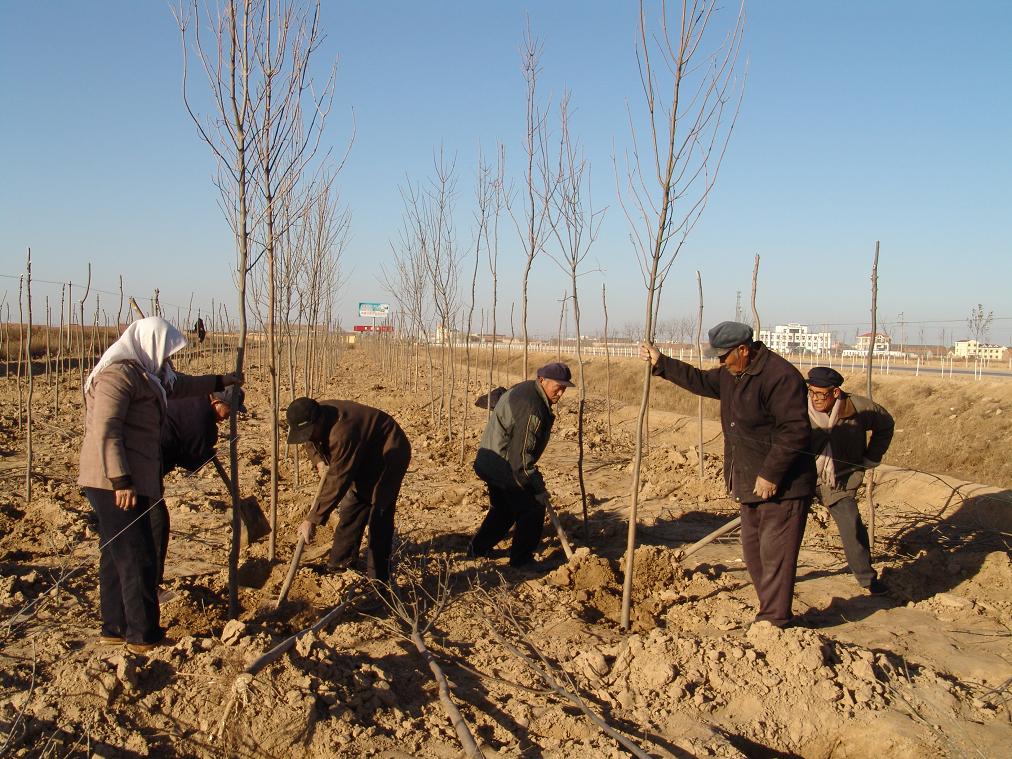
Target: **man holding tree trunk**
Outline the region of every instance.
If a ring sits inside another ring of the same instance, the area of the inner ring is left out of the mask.
[[[555,417],[551,407],[559,401],[567,388],[573,387],[571,371],[565,363],[553,362],[538,369],[536,379],[519,383],[508,390],[496,401],[482,437],[473,466],[475,473],[488,485],[489,511],[466,551],[470,557],[488,556],[494,547],[513,529],[509,564],[515,567],[530,566],[541,539],[549,496],[537,463],[547,447]]]
[[[754,339],[751,326],[725,320],[708,331],[709,345],[704,354],[719,358],[720,366],[706,371],[664,355],[650,343],[640,343],[640,357],[651,362],[652,373],[700,396],[719,399],[724,442],[724,472],[727,489],[741,508],[741,536],[744,559],[759,600],[756,622],[767,621],[780,628],[792,624],[792,603],[798,556],[815,484],[815,467],[809,452],[810,431],[804,378],[792,364]]]

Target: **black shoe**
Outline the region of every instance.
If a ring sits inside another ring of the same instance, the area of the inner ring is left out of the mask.
[[[868,586],[865,586],[865,590],[869,595],[878,596],[884,595],[888,593],[889,589],[882,581],[875,577]]]
[[[509,561],[509,566],[515,568],[532,569],[536,569],[538,565],[533,555],[529,555],[529,556],[517,558],[518,557],[511,557]]]
[[[471,560],[479,558],[489,557],[490,551],[486,551],[480,552],[475,549],[473,542],[469,542],[465,552],[465,558]]]

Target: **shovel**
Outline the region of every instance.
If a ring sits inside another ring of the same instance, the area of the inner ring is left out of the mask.
[[[241,498],[239,504],[239,511],[243,526],[243,533],[246,545],[250,545],[261,539],[270,533],[270,526],[255,496],[250,496],[245,498]],[[215,456],[211,460],[218,474],[228,491],[231,492],[231,482],[221,461]]]
[[[289,570],[280,590],[278,598],[275,604],[275,610],[279,609],[286,599],[291,586],[297,572],[298,568],[305,546],[305,540],[299,536],[295,549],[292,561],[290,565]],[[321,476],[317,492],[313,502],[315,504],[321,494],[326,478]]]
[[[572,559],[573,555],[573,551],[559,519],[558,515],[554,508],[550,503],[546,503],[546,509],[555,528],[564,552],[568,561]]]

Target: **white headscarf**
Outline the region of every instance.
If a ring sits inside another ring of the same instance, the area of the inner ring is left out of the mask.
[[[187,340],[175,327],[161,317],[153,316],[141,319],[130,324],[116,342],[107,349],[85,382],[85,393],[89,390],[96,376],[113,363],[131,360],[137,362],[144,369],[149,381],[158,390],[164,403],[166,399],[165,387],[171,389],[176,377],[175,373],[166,362],[169,357],[187,345]]]

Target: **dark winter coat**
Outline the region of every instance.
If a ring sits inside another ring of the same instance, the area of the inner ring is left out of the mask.
[[[494,407],[483,434],[474,464],[476,474],[487,482],[501,488],[520,488],[532,496],[546,491],[544,480],[536,465],[547,446],[555,419],[546,395],[537,380],[529,380],[517,384],[501,395]]]
[[[894,420],[886,409],[863,396],[844,394],[836,402],[842,404],[834,427],[830,430],[812,427],[811,436],[811,453],[816,456],[825,446],[828,437],[832,449],[836,486],[831,488],[820,484],[820,500],[828,507],[845,497],[854,495],[863,480],[866,469],[864,460],[878,464],[888,449],[894,434]]]
[[[180,399],[169,400],[167,404],[166,421],[162,428],[161,437],[161,445],[164,474],[175,468],[179,467],[191,472],[195,471],[208,462],[215,454],[218,432],[217,419],[209,397],[205,395]]]
[[[721,423],[724,435],[724,475],[728,490],[738,502],[755,503],[763,500],[753,492],[757,475],[778,486],[773,500],[802,498],[813,495],[816,478],[814,460],[810,453],[810,428],[804,378],[792,364],[757,341],[753,345],[753,356],[746,370],[739,377],[724,368],[701,370],[687,363],[661,355],[652,372],[695,394],[720,400]]]
[[[318,525],[323,524],[353,484],[360,497],[375,502],[375,488],[380,482],[387,461],[396,462],[397,466],[406,469],[411,453],[410,442],[395,420],[388,414],[375,408],[347,400],[328,400],[319,402],[325,431],[323,443],[308,442],[304,447],[314,464],[324,463],[327,467],[321,490],[306,519]]]

